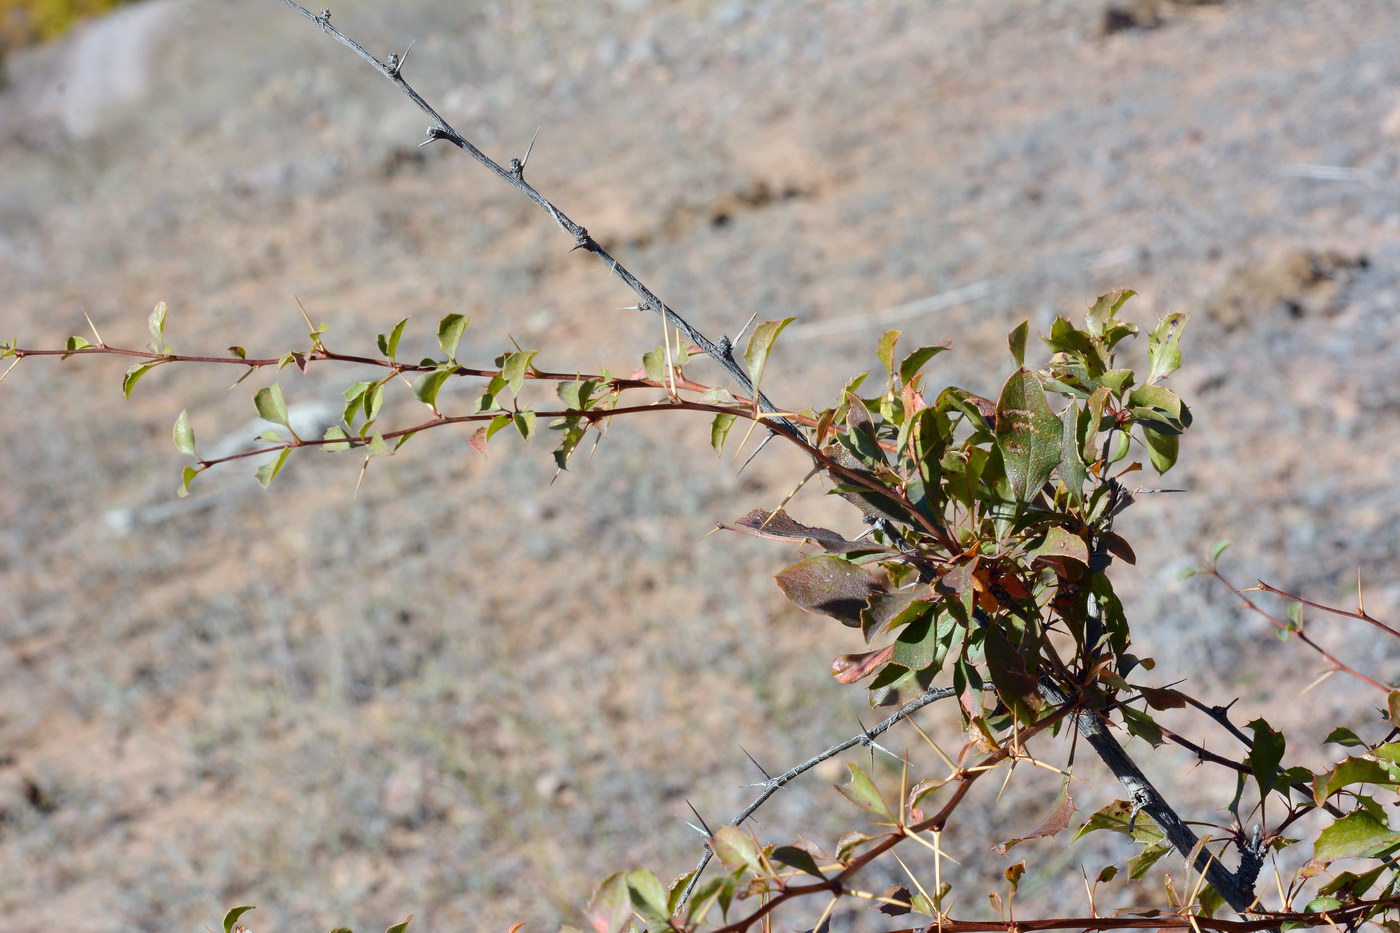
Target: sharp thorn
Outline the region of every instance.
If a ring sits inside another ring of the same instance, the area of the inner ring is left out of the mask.
[[[757,311],[755,311],[731,342],[731,346],[738,343],[742,339],[744,334],[757,317]]]
[[[749,759],[760,772],[764,774],[765,778],[771,780],[772,776],[741,744],[740,746],[741,750]]]
[[[541,128],[538,126],[520,162],[520,168],[522,173],[531,155],[532,150]]]
[[[777,434],[770,433],[763,440],[754,451],[746,460],[744,464],[738,469],[738,474],[742,474],[744,470],[758,455]]]

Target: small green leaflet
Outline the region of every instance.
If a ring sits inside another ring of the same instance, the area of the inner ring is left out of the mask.
[[[1166,315],[1149,336],[1149,353],[1150,369],[1146,384],[1151,385],[1171,374],[1179,368],[1181,363],[1180,339],[1189,315],[1180,312]]]
[[[183,498],[189,495],[189,487],[191,482],[200,472],[199,468],[192,466],[186,466],[182,472],[182,481],[181,485],[177,490],[177,498]]]
[[[224,933],[231,933],[232,929],[242,915],[249,911],[254,909],[254,905],[248,905],[233,908],[228,911],[223,920]]]
[[[182,410],[173,428],[173,438],[175,446],[180,452],[190,456],[196,456],[194,434],[191,427],[187,410]]]
[[[877,357],[892,377],[894,373],[894,352],[896,344],[902,332],[896,330],[890,330],[883,335],[877,347]]]
[[[260,417],[267,421],[284,426],[288,426],[288,415],[284,397],[279,385],[274,384],[258,391],[255,396],[255,405]]]
[[[1011,331],[1008,339],[1008,343],[1011,354],[1018,367],[1024,367],[1024,363],[1029,325],[1029,321],[1024,321]]]
[[[900,365],[899,372],[901,381],[906,384],[910,383],[919,373],[924,365],[936,355],[948,349],[946,345],[921,347],[908,355]],[[846,390],[853,391],[855,387],[848,385]]]
[[[267,488],[280,471],[291,452],[291,448],[287,447],[282,449],[274,460],[258,467],[256,473],[257,480],[263,488]]]
[[[392,359],[396,356],[398,345],[408,318],[404,318],[397,323],[388,337],[382,334],[378,335],[378,345],[381,353]]]
[[[148,319],[148,328],[153,338],[152,342],[148,346],[152,353],[161,353],[164,349],[164,343],[163,330],[168,309],[166,302],[162,301],[156,304]]]
[[[123,387],[124,396],[129,399],[136,384],[147,372],[154,368],[158,364],[152,363],[146,363],[144,364],[136,364],[129,368],[124,375],[122,387]]]
[[[718,452],[722,452],[728,434],[736,417],[733,413],[717,413],[713,419],[711,429],[711,445]]]
[[[795,318],[789,317],[778,321],[768,321],[758,325],[750,339],[744,354],[750,376],[755,392],[758,391],[769,356],[778,336]]]
[[[447,314],[440,322],[438,330],[438,339],[440,347],[450,361],[454,361],[458,344],[468,322],[467,318],[463,314]]]
[[[439,391],[444,382],[453,375],[454,371],[453,367],[444,367],[421,375],[414,381],[412,388],[414,395],[422,402],[436,411],[436,399]]]
[[[328,427],[323,436],[324,440],[333,441],[330,443],[323,445],[323,449],[330,452],[337,452],[346,450],[351,447],[347,433],[339,426]]]
[[[523,388],[526,374],[537,351],[519,351],[508,354],[503,358],[499,376],[510,389],[514,395],[518,396]]]

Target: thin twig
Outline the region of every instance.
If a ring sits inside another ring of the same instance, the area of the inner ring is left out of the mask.
[[[448,141],[464,151],[480,164],[539,206],[575,240],[574,248],[588,251],[623,280],[642,300],[643,304],[686,334],[687,338],[718,363],[739,385],[746,394],[753,395],[754,386],[748,374],[736,361],[658,297],[629,270],[606,251],[589,233],[585,227],[574,221],[524,179],[524,172],[514,172],[493,160],[455,130],[403,77],[401,64],[396,57],[392,63],[382,62],[366,49],[330,23],[329,17],[315,15],[292,0],[282,0],[283,4],[313,23],[353,52],[399,88],[432,121],[427,134],[432,138]],[[766,419],[769,427],[794,435],[800,435],[800,429],[786,417]],[[775,413],[781,410],[760,393],[756,399],[763,412]]]
[[[905,718],[936,701],[953,695],[955,691],[950,688],[930,688],[921,696],[873,727],[832,746],[777,776],[762,782],[763,789],[759,795],[730,821],[730,825],[739,826],[757,811],[776,792],[797,777],[819,764],[855,746],[873,744],[874,739]],[[682,895],[681,903],[687,902],[714,852],[707,847]]]

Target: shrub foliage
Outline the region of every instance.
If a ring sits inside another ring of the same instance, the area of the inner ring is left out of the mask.
[[[995,400],[939,383],[935,373],[946,346],[902,346],[899,331],[886,332],[874,349],[878,366],[853,376],[826,408],[780,409],[762,391],[767,364],[792,318],[759,323],[737,356],[735,340],[705,338],[524,179],[528,153],[501,166],[455,132],[405,81],[397,55],[381,62],[331,24],[328,10],[315,14],[283,1],[394,81],[430,117],[429,140],[455,144],[526,196],[638,295],[637,308],[660,315],[668,336],[627,376],[542,369],[536,351],[513,347],[480,364],[464,358],[465,317],[449,313],[436,324],[437,354],[412,361],[399,353],[409,320],[388,324],[370,353],[333,350],[326,324],[309,325],[308,342],[277,357],[255,358],[236,345],[220,356],[182,356],[166,345],[167,305],[150,313],[145,348],[110,346],[95,332],[47,349],[10,340],[0,354],[13,360],[117,355],[133,359],[121,385],[127,397],[150,371],[175,364],[232,367],[243,376],[264,368],[343,366],[371,375],[347,383],[342,422],[318,437],[296,436],[279,386],[260,389],[252,400],[259,416],[288,432],[267,434],[260,449],[204,459],[188,412],[181,412],[172,429],[174,445],[189,458],[178,492],[197,490],[200,473],[227,461],[256,458],[258,481],[270,485],[290,457],[316,450],[363,457],[364,471],[423,431],[457,427],[483,452],[501,430],[548,441],[560,471],[615,418],[669,411],[703,414],[715,449],[773,439],[800,448],[811,467],[795,488],[820,480],[857,510],[867,530],[855,538],[804,523],[783,508],[755,509],[721,526],[733,533],[809,543],[811,555],[777,572],[777,585],[795,606],[860,632],[868,649],[833,659],[835,680],[867,690],[875,704],[904,704],[884,722],[765,782],[755,802],[721,828],[699,825],[707,840],[700,864],[668,883],[644,868],[602,880],[584,913],[599,933],[636,929],[686,931],[769,928],[800,903],[821,929],[842,902],[868,901],[889,929],[973,930],[1158,928],[1231,931],[1400,924],[1399,835],[1385,815],[1400,785],[1400,690],[1333,657],[1303,630],[1302,606],[1353,618],[1392,638],[1400,633],[1365,612],[1323,606],[1259,583],[1293,607],[1285,618],[1271,615],[1218,572],[1219,545],[1201,570],[1372,696],[1379,712],[1370,735],[1336,728],[1325,741],[1344,752],[1320,770],[1290,764],[1286,736],[1262,719],[1237,724],[1216,700],[1153,681],[1154,661],[1133,654],[1133,625],[1114,592],[1112,568],[1136,557],[1114,523],[1146,490],[1133,485],[1149,468],[1159,475],[1174,467],[1193,414],[1168,384],[1181,362],[1185,314],[1164,316],[1129,360],[1138,327],[1119,316],[1132,291],[1103,294],[1080,319],[1058,318],[1033,348],[1027,323],[1010,332],[1008,373]],[[974,784],[995,772],[1013,788],[1020,762],[1059,772],[1061,795],[1043,820],[1021,837],[997,841],[1004,852],[1030,839],[1104,832],[1127,836],[1137,850],[1129,860],[1087,870],[1085,913],[1069,917],[1017,917],[1013,901],[1027,864],[1020,861],[990,883],[944,865],[940,841]],[[956,702],[964,730],[962,749],[947,752],[919,729],[941,764],[926,774],[907,761],[897,788],[855,764],[840,792],[851,805],[851,831],[830,845],[762,838],[747,821],[776,789],[840,750],[864,744],[937,700]],[[1227,776],[1226,821],[1201,834],[1163,795],[1119,739],[1126,736],[1151,749],[1174,743]],[[1135,914],[1101,914],[1094,894],[1118,875],[1140,885],[1168,857],[1186,867]],[[1076,759],[1087,753],[1121,783],[1124,797],[1077,821],[1069,784]],[[873,863],[899,863],[901,846],[933,852],[936,870],[878,892],[861,887]],[[1229,739],[1229,751],[1198,744],[1158,721],[1165,709],[1198,715]],[[421,420],[399,425],[381,420],[385,396],[406,391],[423,407]],[[443,387],[453,380],[478,387],[466,408],[441,403]],[[966,889],[988,894],[996,920],[968,918],[969,907]],[[704,363],[719,363],[729,384],[712,386],[691,373]],[[228,912],[223,929],[237,929],[246,906]],[[1260,881],[1271,858],[1275,877]]]

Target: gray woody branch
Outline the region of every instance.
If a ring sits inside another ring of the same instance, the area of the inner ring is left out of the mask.
[[[659,314],[720,365],[735,381],[744,393],[756,399],[761,411],[772,414],[779,410],[765,395],[757,393],[747,372],[734,358],[730,341],[724,336],[717,345],[663,302],[629,270],[608,253],[588,232],[586,228],[572,220],[524,179],[524,161],[515,158],[507,168],[493,160],[455,130],[406,82],[401,73],[403,63],[396,53],[382,61],[330,23],[330,11],[324,8],[318,16],[291,0],[281,0],[285,5],[316,25],[355,53],[393,83],[428,116],[432,124],[427,131],[428,137],[452,143],[548,213],[575,241],[574,249],[587,250],[622,279],[641,299],[640,306]],[[801,439],[800,429],[788,419],[777,417],[765,420],[770,427]]]

